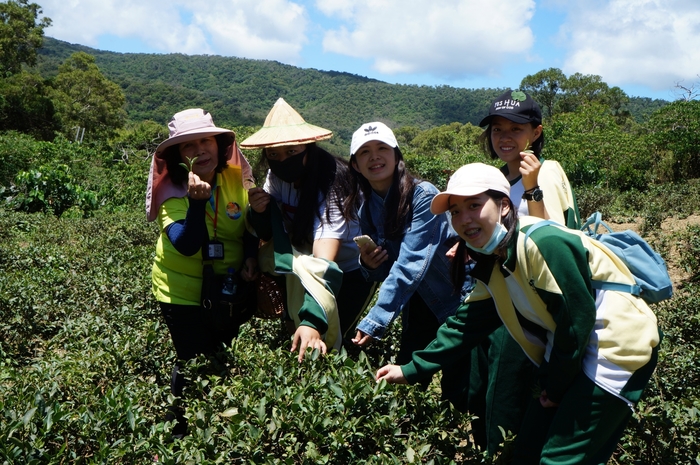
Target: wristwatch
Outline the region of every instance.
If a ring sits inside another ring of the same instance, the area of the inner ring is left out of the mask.
[[[543,200],[543,192],[538,185],[533,188],[529,189],[522,194],[522,199],[529,201],[539,202]]]

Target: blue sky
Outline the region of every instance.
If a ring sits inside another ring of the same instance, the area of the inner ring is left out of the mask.
[[[599,75],[610,86],[620,86],[628,95],[673,100],[680,97],[675,84],[700,88],[700,2],[693,0],[436,0],[432,2],[421,0],[209,0],[205,2],[179,0],[39,0],[44,15],[52,19],[52,26],[45,30],[46,36],[103,50],[127,52],[206,54],[273,60],[305,68],[348,72],[392,83],[427,85],[446,85],[469,88],[517,87],[524,76],[552,67],[561,69],[567,76],[576,73]]]

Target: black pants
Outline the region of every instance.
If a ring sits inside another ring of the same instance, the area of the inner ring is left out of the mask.
[[[401,319],[402,323],[402,332],[399,352],[397,356],[396,364],[401,365],[408,363],[412,360],[412,352],[424,349],[431,342],[435,339],[440,324],[432,311],[418,293],[414,293],[407,304],[402,311]]]
[[[213,355],[224,346],[229,344],[233,338],[237,337],[241,323],[234,320],[229,324],[217,325],[212,311],[196,306],[175,305],[161,302],[160,307],[176,351],[178,360],[174,366],[171,384],[171,393],[176,396],[181,396],[184,383],[184,378],[179,371],[181,363],[192,359],[199,355]]]
[[[349,272],[344,272],[341,288],[336,298],[342,336],[344,341],[355,337],[356,324],[372,297],[376,286],[375,282],[367,281],[362,274],[361,270],[357,269]]]

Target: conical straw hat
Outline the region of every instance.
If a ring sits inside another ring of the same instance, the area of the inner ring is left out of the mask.
[[[240,147],[246,149],[283,146],[288,145],[306,144],[331,138],[332,131],[307,123],[284,99],[279,98],[267,116],[262,128],[258,131],[240,143]]]

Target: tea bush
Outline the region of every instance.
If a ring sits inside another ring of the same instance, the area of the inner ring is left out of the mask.
[[[190,381],[182,403],[190,424],[190,435],[173,443],[165,413],[170,404],[169,381],[175,353],[151,292],[150,271],[158,232],[153,224],[146,223],[141,209],[150,159],[146,148],[130,151],[107,151],[58,140],[54,144],[33,142],[18,138],[32,164],[23,164],[20,152],[2,155],[28,172],[34,165],[67,166],[76,186],[97,194],[97,209],[86,219],[79,204],[64,210],[60,218],[49,212],[29,214],[0,205],[0,463],[83,463],[321,463],[504,463],[505,455],[490,459],[470,445],[470,418],[441,403],[436,381],[425,391],[416,387],[375,384],[374,371],[396,353],[398,324],[386,339],[365,350],[319,357],[316,353],[300,365],[289,351],[290,339],[277,321],[252,320],[235,342],[211,359],[200,357],[184,367]],[[668,216],[683,218],[696,213],[700,200],[700,181],[690,179],[678,184],[653,185],[621,192],[611,183],[575,187],[583,217],[599,209],[607,221],[639,221],[643,233],[662,253],[689,274],[672,299],[654,306],[665,336],[656,373],[613,458],[614,464],[700,463],[700,350],[698,346],[700,293],[698,286],[700,245],[697,225],[670,236],[659,227]],[[448,172],[477,157],[472,147],[463,147],[451,157],[439,151],[431,157],[419,157],[410,143],[405,152],[407,163],[415,173],[444,188]],[[0,138],[0,152],[11,145],[4,136]],[[157,133],[155,126],[143,133]]]
[[[3,270],[0,291],[0,455],[4,463],[151,463],[156,456],[163,463],[404,463],[422,461],[447,464],[457,456],[485,461],[469,444],[468,418],[440,403],[436,392],[374,384],[373,375],[395,338],[389,338],[366,353],[313,356],[301,366],[289,350],[290,343],[277,322],[256,320],[247,325],[237,341],[213,360],[197,359],[186,367],[192,382],[185,390],[186,415],[190,418],[191,434],[181,441],[170,442],[170,424],[164,421],[169,399],[169,376],[175,354],[150,292],[150,268],[157,234],[152,224],[146,224],[141,214],[98,212],[92,218],[78,219],[5,211],[0,216],[0,266]]]

